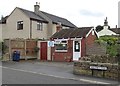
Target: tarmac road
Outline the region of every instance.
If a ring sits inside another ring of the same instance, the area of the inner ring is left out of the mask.
[[[69,63],[53,62],[46,62],[30,61],[26,61],[28,62],[23,61],[19,62],[14,62],[10,61],[8,62],[3,62],[2,73],[2,82],[5,84],[115,84],[113,85],[118,84],[118,82],[113,80],[109,80],[105,79],[92,77],[82,76],[75,75],[72,73],[73,67],[73,63]]]

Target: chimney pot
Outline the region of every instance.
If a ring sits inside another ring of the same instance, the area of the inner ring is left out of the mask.
[[[34,12],[37,13],[39,12],[40,7],[40,3],[36,2],[36,5],[34,5]]]

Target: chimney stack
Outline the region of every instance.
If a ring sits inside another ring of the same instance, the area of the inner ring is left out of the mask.
[[[40,7],[40,3],[38,2],[37,1],[35,6],[34,4],[34,12],[37,13],[39,12]]]
[[[62,28],[61,22],[58,22],[56,27],[56,31],[59,32]]]

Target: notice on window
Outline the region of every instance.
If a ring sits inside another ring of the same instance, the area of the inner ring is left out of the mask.
[[[48,47],[54,47],[54,41],[48,41]]]
[[[79,48],[78,44],[76,44],[76,50],[80,49]]]

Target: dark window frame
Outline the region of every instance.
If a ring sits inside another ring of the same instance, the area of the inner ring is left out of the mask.
[[[74,52],[80,52],[80,45],[79,41],[75,41],[74,48]]]
[[[37,22],[37,30],[42,31],[43,31],[43,23],[41,22]]]
[[[23,21],[18,21],[17,24],[17,30],[23,30]]]

